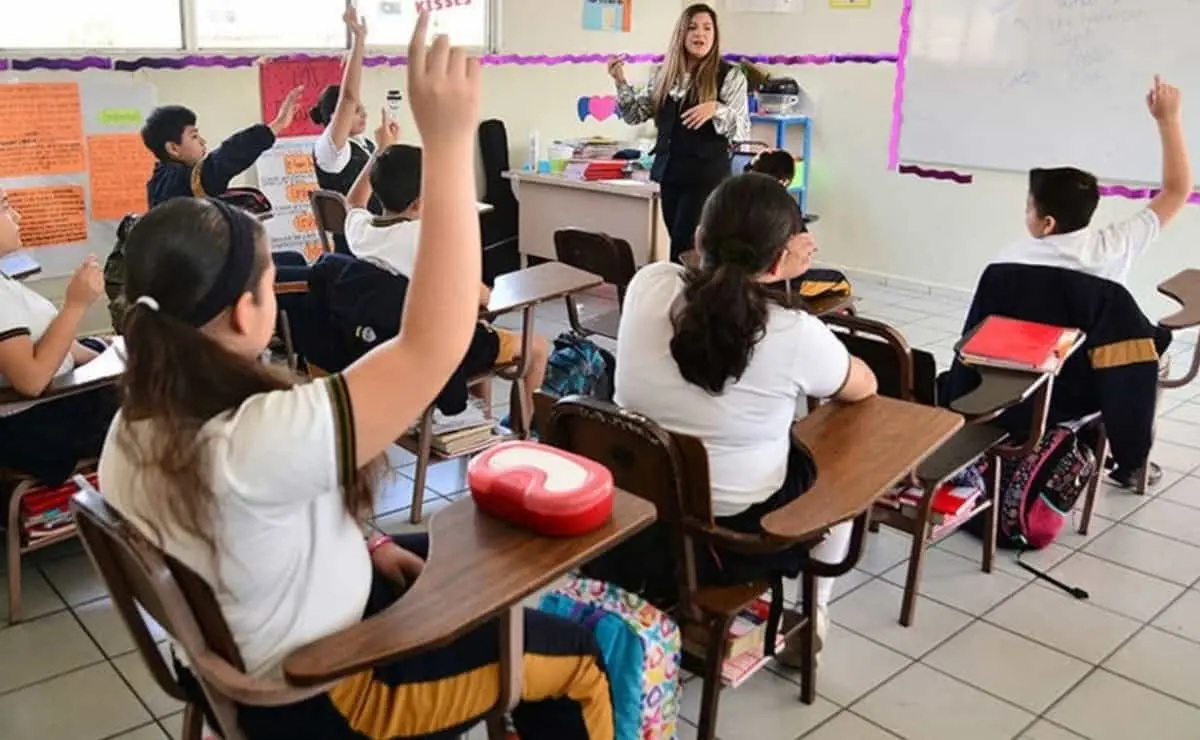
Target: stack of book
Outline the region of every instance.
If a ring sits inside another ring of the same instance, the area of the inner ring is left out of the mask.
[[[934,526],[954,521],[969,514],[973,510],[978,499],[983,492],[974,486],[957,486],[946,483],[935,491],[931,507],[931,522]],[[879,504],[900,511],[904,516],[916,518],[924,490],[919,487],[903,485],[893,489],[878,501]]]
[[[69,508],[70,498],[80,489],[74,482],[68,482],[58,488],[40,487],[28,493],[21,499],[20,514],[21,527],[27,544],[32,546],[73,529],[74,523]],[[98,484],[98,474],[93,472],[83,477],[95,488]]]
[[[485,414],[482,402],[471,398],[465,411],[453,416],[443,415],[440,411],[434,410],[431,447],[442,456],[456,456],[484,449],[491,444],[498,435],[496,422]]]
[[[966,364],[1040,373],[1057,372],[1062,363],[1071,353],[1081,337],[1079,330],[992,315],[986,318],[967,335],[956,348],[962,362]]]
[[[769,601],[765,598],[760,598],[736,616],[729,630],[726,655],[722,668],[722,684],[735,689],[752,676],[771,659],[764,655],[766,632],[766,624],[769,613]],[[783,649],[784,639],[781,633],[775,649]],[[703,647],[692,644],[693,652],[702,653]]]

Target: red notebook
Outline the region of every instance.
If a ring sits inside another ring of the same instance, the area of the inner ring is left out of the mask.
[[[961,360],[967,364],[982,365],[1010,369],[1049,372],[1056,370],[1061,362],[1068,354],[1080,335],[1079,330],[997,316],[989,316],[961,342],[957,349]]]

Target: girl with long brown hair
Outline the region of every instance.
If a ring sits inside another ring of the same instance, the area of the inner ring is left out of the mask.
[[[157,206],[139,221],[127,238],[127,290],[134,302],[126,328],[128,356],[124,402],[107,439],[99,468],[104,498],[152,541],[210,584],[249,674],[280,676],[282,661],[294,649],[349,626],[401,598],[405,582],[418,577],[429,545],[422,535],[399,542],[379,535],[364,536],[359,522],[371,513],[373,489],[383,454],[440,391],[467,348],[476,323],[481,266],[472,174],[480,88],[479,64],[440,36],[426,49],[427,14],[421,14],[408,55],[408,91],[428,162],[423,174],[423,228],[400,332],[336,376],[302,384],[259,363],[275,325],[274,270],[265,233],[254,218],[217,200],[180,199]],[[463,732],[494,706],[499,697],[498,629],[486,625],[443,648],[361,672],[308,701],[282,707],[239,707],[239,725],[251,739],[441,737]],[[613,738],[611,699],[597,644],[586,627],[531,612],[526,618],[525,689],[513,719],[525,739]],[[201,706],[205,701],[187,667],[177,664],[180,679]]]
[[[651,178],[659,184],[664,219],[671,238],[671,259],[678,262],[680,254],[693,248],[694,234],[705,199],[722,180],[730,175],[730,144],[750,138],[747,79],[741,70],[721,59],[719,26],[716,12],[707,4],[699,3],[689,6],[679,18],[662,64],[652,71],[646,87],[635,91],[626,78],[623,55],[611,58],[607,71],[616,83],[622,120],[634,126],[653,119],[658,130]]]

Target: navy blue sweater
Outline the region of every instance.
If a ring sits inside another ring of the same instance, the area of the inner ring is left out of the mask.
[[[228,190],[232,180],[253,165],[262,153],[271,148],[276,140],[274,132],[264,124],[256,124],[232,135],[210,152],[196,166],[189,166],[181,162],[158,162],[147,185],[148,200],[150,208],[176,197],[196,197],[217,196]]]

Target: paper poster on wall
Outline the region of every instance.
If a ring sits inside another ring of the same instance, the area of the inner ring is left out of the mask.
[[[273,148],[260,156],[256,166],[260,189],[273,204],[273,217],[264,223],[274,251],[301,251],[310,261],[320,254],[320,243],[309,201],[309,194],[318,187],[311,154],[316,137],[280,139]]]
[[[299,85],[304,87],[293,124],[281,133],[282,137],[314,136],[321,133],[322,127],[312,121],[308,112],[327,86],[339,84],[342,76],[342,66],[340,60],[334,59],[265,61],[260,68],[260,95],[263,120],[270,121],[277,115],[286,96]]]
[[[84,170],[84,148],[79,85],[75,83],[18,83],[0,85],[0,178],[11,178],[79,173]]]
[[[87,140],[89,187],[91,198],[91,219],[96,220],[119,220],[129,213],[142,214],[148,209],[146,184],[153,170],[155,159],[141,141],[140,135],[132,133],[90,135]]]
[[[21,214],[21,235],[23,245],[27,247],[40,247],[78,243],[86,241],[88,236],[84,187],[74,185],[63,185],[12,189],[7,191],[10,204]]]
[[[804,10],[804,0],[726,0],[726,9],[732,13],[798,13]]]
[[[632,6],[633,0],[582,0],[582,28],[587,31],[630,32],[632,27]]]

